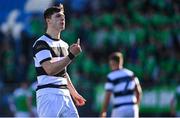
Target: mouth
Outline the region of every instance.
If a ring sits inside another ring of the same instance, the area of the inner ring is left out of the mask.
[[[65,22],[60,22],[60,25],[64,26],[65,24]]]
[[[64,20],[63,22],[62,20],[61,24],[65,24]]]

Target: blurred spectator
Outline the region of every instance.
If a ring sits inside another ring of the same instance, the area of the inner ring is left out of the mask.
[[[13,102],[11,109],[14,114],[15,117],[30,117],[32,112],[31,110],[32,110],[30,103],[31,105],[31,97],[30,99],[31,95],[30,92],[28,90],[28,83],[26,81],[22,81],[20,84],[20,86],[14,90],[16,91],[13,92],[12,101],[13,99],[12,104]]]
[[[36,99],[36,94],[37,82],[33,82],[30,86],[29,88],[30,96],[29,95],[28,99],[29,97],[28,102],[30,110],[30,116],[33,117],[37,117],[38,116],[37,112]]]
[[[178,85],[176,89],[175,95],[174,96],[172,100],[171,101],[171,112],[172,116],[180,117],[180,85]]]

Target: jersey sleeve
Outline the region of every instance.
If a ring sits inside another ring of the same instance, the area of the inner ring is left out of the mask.
[[[35,59],[36,57],[36,59],[39,63],[40,64],[41,64],[46,61],[51,60],[52,56],[50,49],[50,46],[44,41],[37,41],[35,45],[33,47],[33,55]]]
[[[107,76],[107,80],[105,84],[105,90],[108,91],[112,91],[114,87],[112,80],[108,77]]]

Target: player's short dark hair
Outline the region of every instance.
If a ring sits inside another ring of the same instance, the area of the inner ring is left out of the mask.
[[[55,13],[62,11],[64,12],[64,8],[62,4],[59,4],[59,6],[53,6],[49,8],[47,8],[44,12],[44,19],[51,18],[51,16]]]
[[[123,54],[120,52],[116,52],[112,53],[109,57],[109,60],[112,60],[118,63],[121,63],[119,62],[123,61]]]

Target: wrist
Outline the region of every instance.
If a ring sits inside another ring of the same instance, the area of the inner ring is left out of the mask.
[[[102,112],[101,115],[102,117],[106,117],[107,113],[106,112]]]
[[[73,55],[69,50],[69,52],[68,56],[70,60],[73,60],[75,57],[74,53]]]

